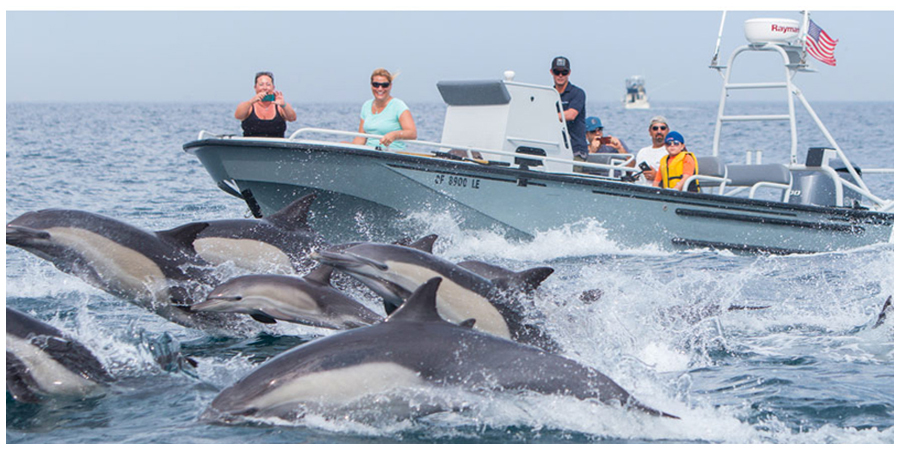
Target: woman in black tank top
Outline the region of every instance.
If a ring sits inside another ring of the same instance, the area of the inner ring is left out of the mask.
[[[286,130],[286,121],[295,121],[297,117],[296,113],[290,105],[285,102],[282,91],[274,91],[274,75],[270,72],[260,72],[256,74],[254,88],[256,93],[253,98],[238,105],[235,112],[235,118],[242,121],[242,127],[245,137],[274,137],[283,138]]]

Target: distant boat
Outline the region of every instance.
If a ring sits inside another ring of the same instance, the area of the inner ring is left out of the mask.
[[[637,75],[626,79],[626,94],[623,100],[623,103],[626,109],[649,109],[650,106],[647,97],[643,77]]]

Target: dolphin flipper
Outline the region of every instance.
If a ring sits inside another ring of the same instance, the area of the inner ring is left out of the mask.
[[[15,400],[24,403],[40,403],[41,399],[34,391],[31,387],[37,383],[29,376],[27,366],[13,354],[7,351],[6,356],[6,389]]]
[[[76,341],[67,338],[52,336],[38,336],[32,339],[34,343],[55,360],[70,368],[77,368],[78,372],[84,377],[98,383],[107,383],[115,381],[113,377],[109,374],[100,362],[88,349]]]
[[[254,314],[250,314],[250,317],[259,322],[269,324],[274,324],[277,322],[275,319],[268,315],[260,313],[252,313]]]

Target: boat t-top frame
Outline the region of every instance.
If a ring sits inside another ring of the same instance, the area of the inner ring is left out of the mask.
[[[852,164],[805,97],[799,87],[793,83],[794,76],[799,72],[816,72],[806,62],[807,53],[803,44],[808,30],[808,12],[804,10],[802,28],[797,39],[787,42],[753,42],[739,47],[733,51],[726,65],[718,65],[719,48],[726,14],[723,12],[716,48],[710,67],[718,71],[723,78],[723,82],[715,126],[712,151],[713,156],[717,157],[719,152],[723,125],[728,122],[788,121],[790,129],[790,157],[789,170],[812,170],[824,172],[835,184],[836,205],[843,204],[843,189],[847,188],[856,192],[873,202],[876,210],[883,211],[893,211],[893,201],[880,198],[872,193],[862,179],[860,172],[873,173],[893,173],[893,168],[865,169],[858,169]],[[809,114],[831,147],[827,151],[827,156],[839,158],[855,183],[841,178],[832,167],[827,164],[827,158],[817,167],[800,164],[798,160],[798,142],[794,98],[796,98]],[[725,110],[729,92],[735,90],[763,90],[765,89],[784,89],[788,108],[788,114],[761,115],[757,114],[733,115],[726,115]],[[784,81],[766,82],[732,82],[734,62],[739,55],[757,52],[771,52],[780,56],[784,67]],[[761,164],[761,154],[757,153],[755,164]],[[753,164],[749,151],[747,164]]]

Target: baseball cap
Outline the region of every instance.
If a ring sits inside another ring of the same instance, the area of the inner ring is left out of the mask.
[[[604,129],[601,121],[598,117],[592,116],[587,118],[585,122],[586,124],[586,131],[589,132],[599,129]]]
[[[684,144],[685,143],[684,139],[680,133],[676,131],[670,131],[666,136],[665,140],[666,144],[673,142],[676,142]]]
[[[565,57],[559,56],[554,58],[551,64],[551,70],[557,69],[560,70],[571,70],[569,60]]]
[[[654,124],[658,123],[667,124],[667,120],[664,116],[658,115],[660,116],[655,116],[651,119],[650,123],[651,127]]]

